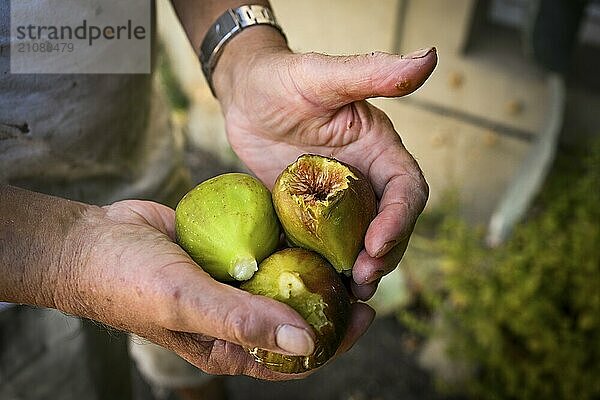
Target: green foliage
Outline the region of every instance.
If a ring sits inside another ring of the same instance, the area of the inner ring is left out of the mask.
[[[450,358],[476,366],[477,371],[467,385],[467,390],[474,398],[491,399],[600,399],[600,141],[589,148],[588,154],[561,155],[528,220],[516,228],[509,242],[492,251],[482,245],[481,234],[453,215],[443,222],[437,242],[443,255],[440,286],[425,293],[426,302],[442,316],[443,323],[430,327],[433,335],[443,335],[447,342]],[[422,332],[428,329],[417,325]]]

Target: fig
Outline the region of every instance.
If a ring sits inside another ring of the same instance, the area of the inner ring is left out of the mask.
[[[216,279],[221,281],[246,280],[251,278],[261,261],[274,252],[279,243],[280,233],[280,225],[274,210],[269,190],[257,179],[247,174],[237,173],[231,173],[218,176],[203,182],[190,191],[181,199],[176,208],[176,234],[178,243],[198,265]]]
[[[364,239],[368,226],[376,214],[376,197],[368,180],[355,168],[332,158],[309,154],[301,156],[281,173],[276,182],[272,192],[275,209],[288,239],[293,245],[315,251],[328,260],[338,272],[350,275],[355,261],[364,244]]]
[[[272,370],[287,373],[301,373],[322,365],[335,354],[346,332],[350,316],[350,299],[341,278],[326,260],[314,252],[299,248],[287,248],[271,255],[261,263],[257,273],[248,281],[241,284],[241,289],[254,294],[266,296],[287,304],[301,315],[313,328],[316,336],[314,352],[308,356],[289,356],[256,348],[248,350],[255,360]]]

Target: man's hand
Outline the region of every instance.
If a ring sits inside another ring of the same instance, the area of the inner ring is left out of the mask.
[[[132,200],[120,202],[101,208],[11,187],[0,184],[0,300],[55,308],[73,315],[86,317],[118,329],[134,333],[172,350],[204,371],[215,374],[243,374],[264,379],[276,380],[300,378],[308,374],[290,375],[272,372],[257,362],[243,349],[257,347],[285,354],[308,355],[314,350],[314,332],[303,318],[287,305],[262,296],[253,295],[228,285],[217,282],[199,267],[175,242],[175,214],[172,209],[153,202]],[[354,304],[349,328],[339,352],[346,351],[362,334],[373,318],[372,310],[362,304]]]
[[[379,209],[366,234],[365,245],[354,266],[352,290],[358,299],[367,299],[373,295],[379,279],[396,267],[406,248],[416,220],[424,208],[428,195],[428,187],[416,162],[403,145],[391,122],[383,112],[364,100],[376,96],[395,97],[414,92],[428,78],[438,62],[435,48],[426,49],[404,56],[376,53],[357,56],[334,57],[318,54],[292,54],[277,31],[268,27],[255,27],[242,33],[228,43],[215,71],[214,86],[224,112],[230,144],[239,156],[258,177],[271,187],[280,172],[303,153],[314,153],[334,157],[356,167],[369,178],[379,199]]]
[[[174,210],[156,203],[144,201],[123,201],[104,208],[91,210],[75,231],[79,237],[86,237],[85,244],[79,248],[76,266],[66,274],[58,273],[66,283],[55,300],[58,308],[73,314],[88,317],[119,329],[135,333],[174,351],[191,363],[211,374],[243,374],[270,380],[292,379],[307,375],[289,375],[272,372],[254,361],[244,348],[258,347],[281,353],[307,355],[314,349],[314,333],[308,324],[294,311],[282,303],[260,296],[256,296],[214,280],[196,265],[186,253],[175,243]],[[342,349],[349,347],[363,332],[362,328],[371,321],[372,315],[365,305],[354,305],[353,319]]]

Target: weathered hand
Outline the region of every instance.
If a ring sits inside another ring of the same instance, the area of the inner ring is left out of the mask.
[[[256,48],[244,49],[254,55],[245,62],[239,62],[240,46],[248,46],[249,40],[230,43],[228,51],[236,55],[236,64],[229,64],[227,52],[220,74],[215,77],[215,87],[225,115],[228,136],[233,149],[254,173],[268,185],[272,186],[278,174],[302,153],[315,153],[333,157],[359,168],[370,180],[379,199],[378,214],[366,233],[365,248],[359,255],[353,270],[353,292],[360,299],[367,299],[374,293],[379,279],[396,267],[406,248],[416,220],[424,207],[428,196],[428,187],[416,162],[403,145],[388,117],[364,99],[379,96],[392,97],[405,95],[414,91],[428,78],[438,61],[435,49],[426,49],[404,56],[377,53],[355,56],[332,57],[320,54],[294,54],[280,41],[275,38],[270,42],[262,40]]]
[[[80,245],[75,257],[57,273],[57,280],[63,283],[56,288],[55,306],[63,311],[97,320],[113,327],[135,333],[174,351],[204,371],[215,374],[243,374],[270,380],[292,379],[307,375],[289,375],[272,372],[256,362],[243,348],[259,347],[282,353],[309,354],[312,350],[314,336],[310,327],[296,312],[282,303],[260,296],[256,296],[214,280],[196,265],[174,241],[174,210],[156,203],[144,201],[123,201],[101,209],[92,208],[77,226],[73,234]],[[346,349],[363,333],[362,327],[373,317],[366,306],[355,305],[351,325],[341,350]]]

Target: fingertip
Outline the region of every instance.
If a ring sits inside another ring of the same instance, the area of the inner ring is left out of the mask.
[[[372,307],[367,304],[363,302],[358,302],[353,304],[352,309],[352,316],[350,324],[352,330],[355,335],[355,340],[357,340],[367,331],[374,319],[376,315],[376,311]]]
[[[391,97],[402,96],[407,95],[415,91],[424,84],[425,81],[429,78],[436,66],[438,60],[436,47],[430,47],[413,52],[399,57],[400,61],[395,66],[399,69],[395,81],[385,82],[393,85]]]
[[[397,267],[407,249],[410,238],[398,240],[383,256],[377,258],[371,257],[365,250],[361,251],[353,268],[352,275],[354,283],[359,286],[362,286],[374,283],[382,277],[390,272]],[[365,293],[368,290],[364,289]]]
[[[363,249],[359,254],[352,270],[352,277],[355,284],[359,285],[364,285],[370,283],[373,272],[381,269],[382,271],[384,268],[384,264],[382,259],[377,259],[373,258]]]
[[[374,282],[362,285],[359,285],[354,282],[351,283],[351,289],[355,297],[360,300],[365,301],[369,300],[375,293],[377,289],[380,279],[376,279]],[[381,270],[381,274],[383,274],[383,270]]]
[[[404,210],[398,209],[399,205],[389,205],[382,210],[371,223],[365,235],[365,249],[369,256],[373,258],[379,258],[383,256],[393,248],[404,233],[406,229],[405,225],[403,221]]]
[[[364,327],[363,333],[366,331],[374,319],[376,315],[376,311],[372,307],[365,303],[361,302],[356,302],[358,303],[353,304],[353,313],[354,317],[353,319],[355,323]]]
[[[421,78],[415,81],[412,90],[414,91],[424,83],[429,77],[437,65],[438,61],[437,47],[431,47],[425,49],[419,50],[403,57],[404,59],[408,58],[415,67],[417,76]]]
[[[338,354],[346,352],[350,350],[360,337],[364,335],[373,321],[376,315],[375,309],[364,303],[359,302],[352,305],[352,314],[347,333],[344,339],[338,349]]]
[[[422,52],[423,55],[420,57],[414,57],[414,59],[422,61],[425,65],[429,66],[429,74],[434,69],[437,64],[438,60],[438,52],[436,47],[434,46],[429,48]]]
[[[304,356],[308,356],[313,353],[315,346],[314,334],[305,329],[288,324],[282,324],[276,328],[276,343],[279,348],[292,355]]]
[[[253,317],[255,329],[254,345],[250,347],[258,347],[283,354],[303,356],[310,355],[314,351],[315,345],[315,334],[313,330],[306,320],[300,316],[300,314],[288,305],[267,297],[258,295],[252,295],[249,306],[250,309],[259,316],[260,321]],[[264,330],[271,330],[266,335]]]
[[[409,238],[413,231],[416,220],[422,209],[421,206],[413,210],[409,204],[417,205],[418,201],[411,201],[410,203],[406,200],[392,202],[390,199],[385,199],[386,204],[382,208],[367,230],[365,237],[365,249],[371,258],[381,258],[386,255],[400,243]]]

